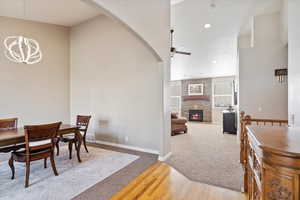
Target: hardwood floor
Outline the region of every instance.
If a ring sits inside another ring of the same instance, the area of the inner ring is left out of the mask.
[[[194,182],[189,180],[167,164],[160,162],[158,162],[150,168],[144,172],[118,193],[113,196],[110,200],[203,200],[246,200],[245,196],[241,193],[225,189]]]

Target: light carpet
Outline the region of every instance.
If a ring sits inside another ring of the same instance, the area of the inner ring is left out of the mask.
[[[178,135],[171,138],[172,155],[166,162],[168,163],[186,176],[191,180],[240,191],[241,189],[243,176],[242,169],[239,162],[239,148],[238,140],[236,135],[224,134],[222,132],[222,127],[218,125],[194,123],[188,123],[188,134]]]
[[[34,162],[31,164],[30,187],[26,189],[24,187],[25,171],[24,164],[15,162],[16,171],[15,180],[10,180],[11,172],[6,160],[8,156],[0,153],[0,200],[12,199],[16,200],[23,199],[21,200],[32,199],[41,199],[45,200],[49,199],[54,200],[62,200],[71,199],[94,185],[120,170],[139,158],[139,156],[91,147],[89,147],[89,153],[84,152],[83,149],[81,155],[82,163],[78,163],[75,153],[72,160],[68,160],[68,150],[67,146],[62,146],[60,156],[55,157],[56,166],[59,174],[59,176],[54,176],[49,160],[48,163],[48,168],[44,169],[43,164],[43,160]]]

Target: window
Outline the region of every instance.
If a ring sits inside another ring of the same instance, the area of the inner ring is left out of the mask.
[[[170,92],[171,98],[170,100],[171,112],[178,113],[180,116],[181,110],[181,81],[171,81],[170,84]]]
[[[180,114],[181,112],[181,97],[179,96],[171,96],[170,107],[171,105],[171,112]]]
[[[226,107],[231,106],[233,105],[234,95],[234,80],[232,79],[225,79],[217,80],[217,78],[214,82],[213,87],[213,103],[214,107]]]

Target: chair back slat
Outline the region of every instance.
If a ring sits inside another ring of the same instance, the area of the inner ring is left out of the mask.
[[[0,130],[5,130],[16,129],[18,125],[18,118],[11,118],[9,119],[0,119]]]
[[[91,117],[92,116],[85,116],[79,115],[77,116],[76,125],[79,126],[80,126],[80,130],[85,131],[87,131],[88,127]]]
[[[61,124],[61,122],[56,123],[43,125],[24,126],[25,131],[25,135],[26,151],[48,148],[53,146],[54,142],[54,138],[58,137],[57,136],[57,131],[58,131]]]

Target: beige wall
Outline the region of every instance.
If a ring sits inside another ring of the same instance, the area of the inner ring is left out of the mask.
[[[248,114],[259,118],[288,119],[288,88],[287,84],[280,85],[274,75],[276,69],[286,67],[288,62],[288,51],[286,46],[282,43],[280,31],[280,13],[273,13],[275,14],[264,15],[255,17],[254,48],[246,48],[245,43],[248,39],[244,37],[240,38],[240,44],[239,55],[239,83],[240,105],[240,110],[244,111]]]
[[[18,117],[20,122],[20,126],[24,124],[32,124],[52,122],[60,120],[68,124],[70,116],[69,110],[69,29],[61,26],[33,22],[14,19],[10,18],[0,17],[0,89],[1,93],[0,98],[0,118],[14,117]],[[21,35],[38,40],[43,54],[43,58],[41,62],[33,65],[17,64],[10,61],[4,56],[4,49],[3,40],[8,36]]]
[[[91,114],[93,118],[89,135],[91,136],[95,135],[97,140],[122,144],[158,151],[161,145],[162,115],[162,77],[157,60],[145,45],[136,37],[121,25],[104,16],[100,16],[82,24],[72,28],[71,33],[71,112],[72,120],[75,120],[76,113]]]
[[[160,107],[164,110],[160,113],[163,115],[163,120],[161,120],[161,129],[159,135],[161,136],[160,145],[160,156],[166,156],[171,151],[170,132],[171,128],[170,109],[170,93],[169,89],[170,73],[170,5],[170,0],[131,0],[129,4],[124,5],[124,0],[115,0],[111,1],[103,0],[87,0],[84,2],[93,2],[98,6],[105,9],[107,14],[111,17],[118,20],[121,24],[141,41],[142,41],[147,48],[149,48],[152,53],[156,55],[156,58],[160,61],[159,66],[161,70],[161,86],[157,93],[162,95],[161,100],[162,105]]]
[[[300,1],[288,1],[288,44],[289,56],[288,60],[289,62],[289,93],[289,122],[291,126],[300,127],[300,66],[300,28],[299,24],[300,14],[299,10],[300,8]]]

